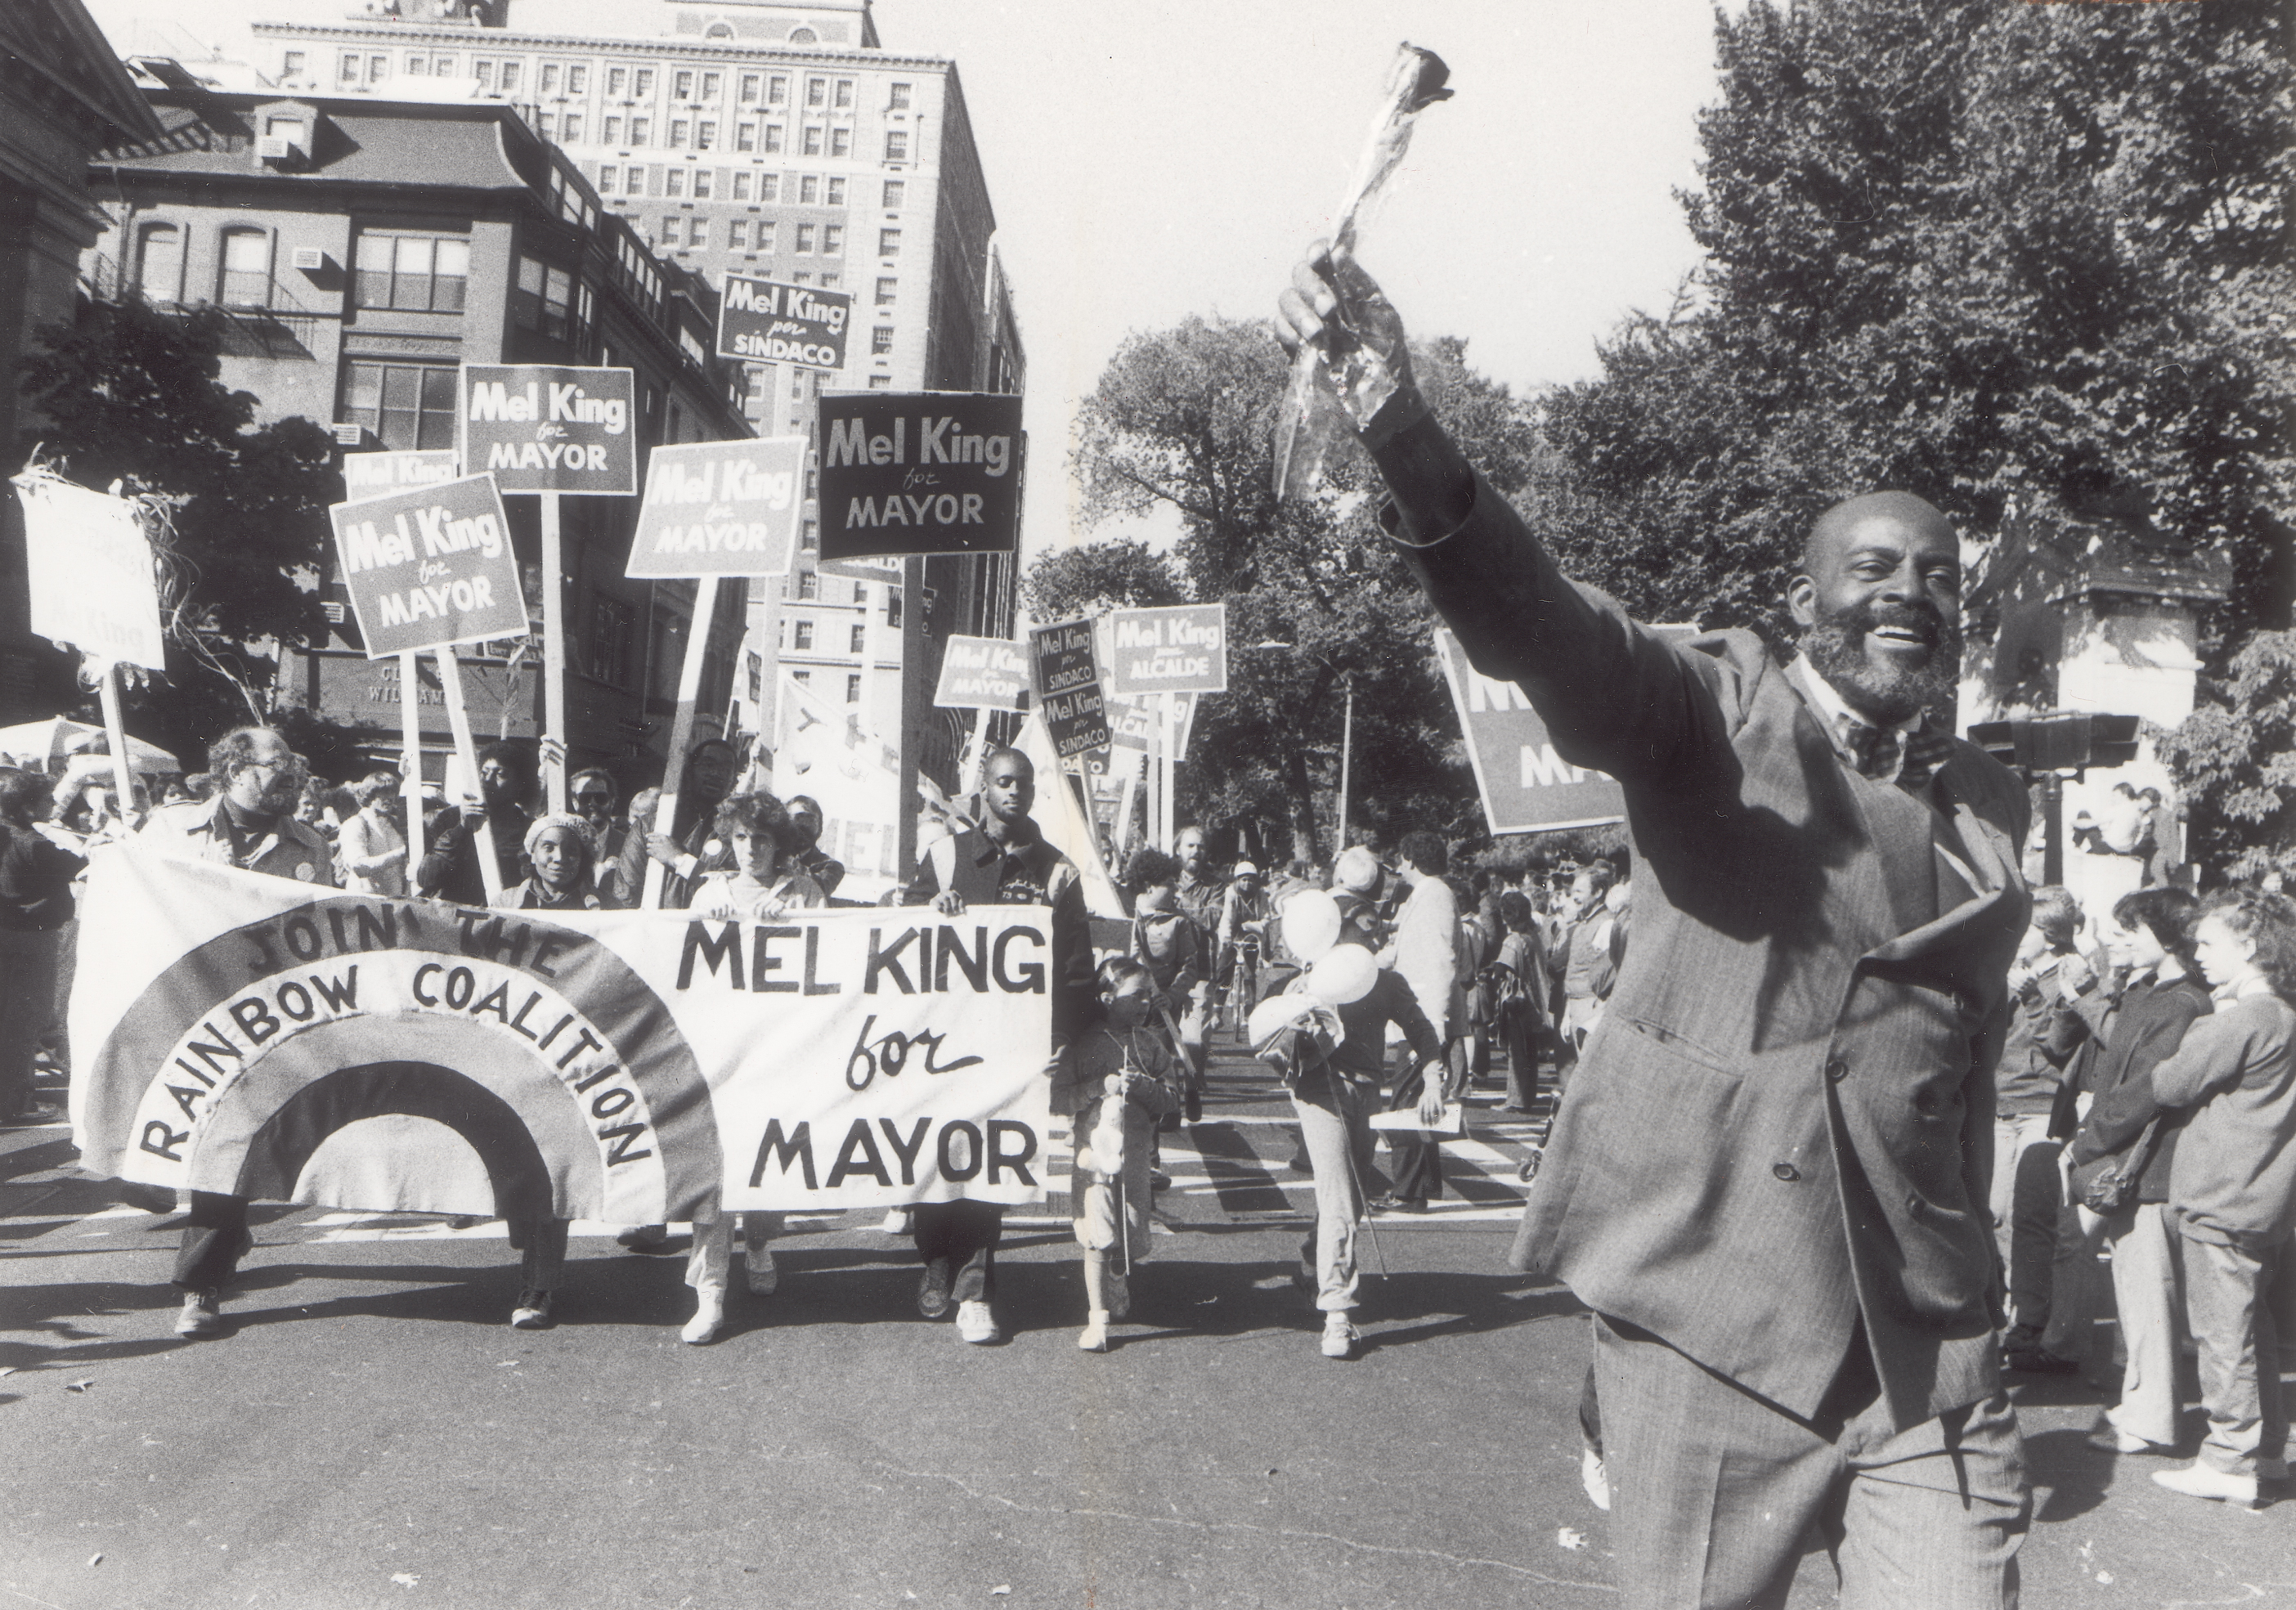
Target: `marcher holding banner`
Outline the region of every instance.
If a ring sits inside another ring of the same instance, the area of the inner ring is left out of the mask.
[[[1051,907],[1051,1056],[1045,1071],[1051,1075],[1092,1013],[1094,996],[1090,934],[1080,876],[1073,862],[1047,842],[1030,813],[1035,796],[1034,765],[1024,753],[1000,747],[984,757],[980,824],[933,843],[903,899],[955,916],[977,905],[1029,904]],[[912,1216],[912,1233],[925,1269],[919,1294],[920,1312],[937,1318],[956,1303],[958,1335],[965,1342],[985,1345],[1001,1337],[991,1306],[995,1292],[994,1251],[1001,1236],[1003,1208],[982,1201],[919,1203]]]
[[[13,768],[0,768],[0,1122],[36,1116],[32,1063],[42,1036],[54,1024],[59,950],[76,908],[71,885],[86,862],[38,832],[34,818],[48,791],[43,778]]]
[[[281,735],[266,727],[245,727],[228,733],[209,749],[208,768],[221,785],[220,799],[160,808],[153,812],[138,838],[164,853],[218,862],[308,884],[333,886],[333,850],[317,832],[293,817],[308,773]],[[221,1332],[220,1299],[252,1240],[246,1223],[247,1197],[194,1190],[172,1278],[184,1295],[176,1334],[194,1339],[212,1336]]]

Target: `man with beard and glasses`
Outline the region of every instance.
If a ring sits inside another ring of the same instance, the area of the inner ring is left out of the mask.
[[[1523,517],[1476,472],[1425,406],[1395,310],[1352,259],[1319,244],[1283,292],[1278,331],[1289,347],[1307,343],[1391,494],[1382,523],[1480,673],[1520,684],[1569,762],[1608,773],[1622,785],[1637,864],[1634,942],[1561,1109],[1513,1249],[1515,1267],[1558,1278],[1596,1314],[1596,1367],[1623,1602],[1641,1607],[1783,1602],[1810,1532],[1829,1544],[1847,1604],[1914,1607],[2012,1605],[2030,1503],[2015,1417],[1999,1381],[2000,1278],[1987,1222],[1996,1063],[2009,1011],[2005,979],[2030,907],[2016,854],[2029,821],[2025,792],[2008,770],[1940,723],[1959,666],[1957,537],[1939,510],[1905,490],[1848,497],[1816,519],[1784,593],[1800,651],[1783,658],[1742,629],[1669,641],[1641,628],[1608,596],[1565,579]]]
[[[217,799],[160,807],[142,829],[139,840],[160,852],[211,861],[308,883],[334,886],[333,850],[316,829],[295,818],[308,772],[278,732],[254,726],[234,730],[209,748],[209,768],[218,783]],[[247,1227],[247,1198],[193,1191],[174,1269],[173,1283],[184,1294],[175,1333],[188,1338],[207,1338],[222,1333],[221,1295],[252,1241]]]

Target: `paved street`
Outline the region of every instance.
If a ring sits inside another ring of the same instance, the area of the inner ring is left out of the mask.
[[[1287,1169],[1293,1131],[1252,1064],[1223,1049],[1205,1123],[1166,1147],[1168,1217],[1113,1353],[1078,1353],[1082,1280],[1064,1223],[1015,1214],[1003,1257],[1004,1345],[976,1350],[915,1316],[909,1248],[861,1217],[798,1221],[780,1251],[780,1294],[733,1300],[727,1337],[705,1350],[681,1345],[683,1259],[624,1253],[603,1227],[578,1225],[558,1327],[537,1334],[505,1327],[516,1271],[500,1225],[279,1209],[259,1225],[226,1340],[178,1343],[166,1276],[173,1220],[114,1203],[114,1187],[73,1179],[65,1129],[5,1130],[0,1218],[8,1259],[0,1317],[0,1425],[7,1428],[0,1605],[149,1607],[905,1606],[1557,1607],[1615,1602],[1605,1521],[1579,1491],[1575,1408],[1587,1355],[1582,1312],[1565,1293],[1505,1271],[1525,1125],[1498,1121],[1489,1085],[1474,1140],[1447,1147],[1455,1195],[1424,1220],[1380,1220],[1361,1358],[1339,1365],[1317,1355],[1316,1317],[1288,1283],[1308,1182]],[[2021,1387],[2038,1516],[2024,1555],[2029,1606],[2296,1603],[2296,1504],[2251,1516],[2171,1496],[2082,1442],[2100,1398],[2076,1380]],[[1832,1602],[1824,1557],[1806,1563],[1795,1605]]]

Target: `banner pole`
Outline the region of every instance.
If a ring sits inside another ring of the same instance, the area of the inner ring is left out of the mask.
[[[124,719],[118,661],[107,661],[101,668],[100,702],[113,766],[117,815],[122,822],[131,822],[135,805],[135,776],[124,727]]]
[[[406,823],[405,836],[407,853],[405,873],[408,894],[415,892],[415,869],[425,853],[422,813],[422,735],[419,702],[420,657],[416,652],[405,652],[398,655],[401,699],[402,788]]]
[[[455,750],[474,787],[479,785],[479,771],[455,649],[450,645],[435,650],[449,723]],[[496,852],[494,822],[482,814],[477,837],[482,886],[489,905],[502,892],[501,872]]]
[[[560,494],[545,493],[540,497],[541,571],[540,600],[543,614],[545,699],[544,735],[555,742],[540,744],[542,775],[549,812],[561,813],[567,811],[568,729],[566,706],[567,645],[564,615],[563,560]]]
[[[1159,795],[1159,830],[1162,846],[1168,853],[1173,847],[1175,836],[1175,816],[1174,788],[1176,770],[1172,751],[1174,735],[1173,714],[1173,694],[1168,691],[1159,694],[1158,725],[1162,773]]]
[[[673,834],[685,757],[691,746],[707,644],[715,612],[719,581],[716,575],[696,578],[693,613],[681,669],[663,780],[655,815],[654,831],[668,836]],[[650,910],[660,909],[668,870],[662,862],[648,857],[642,908]]]

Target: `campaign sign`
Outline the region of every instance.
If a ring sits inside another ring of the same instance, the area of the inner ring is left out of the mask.
[[[70,1006],[76,1059],[70,1108],[86,1168],[165,1188],[337,1207],[649,1223],[714,1218],[725,1211],[841,1211],[960,1198],[1023,1205],[1066,1181],[1052,1173],[1049,981],[1060,975],[1043,907],[978,907],[955,918],[917,908],[787,909],[758,921],[709,921],[683,913],[480,909],[357,895],[163,853],[132,841],[98,857],[80,909],[83,957]]]
[[[1485,677],[1472,668],[1454,632],[1438,628],[1435,642],[1464,732],[1491,834],[1557,830],[1624,821],[1626,802],[1620,784],[1606,774],[1570,764],[1558,754],[1546,725],[1519,685]],[[1665,638],[1693,636],[1693,627],[1644,628]]]
[[[1160,701],[1111,694],[1105,701],[1114,744],[1144,752],[1152,746],[1160,716]],[[1172,694],[1172,759],[1179,759],[1185,752],[1185,737],[1193,719],[1196,698],[1193,693]]]
[[[1226,629],[1224,603],[1208,604],[1118,610],[1111,614],[1111,687],[1121,695],[1178,691],[1214,693],[1226,691]]]
[[[822,447],[818,490],[820,555],[826,561],[876,555],[1014,551],[1017,543],[1022,456],[1021,397],[1008,394],[857,392],[824,396],[818,404]]]
[[[727,273],[724,281],[717,336],[717,357],[754,363],[786,363],[831,371],[843,366],[853,300],[851,294]]]
[[[1090,620],[1082,619],[1032,630],[1029,643],[1036,700],[1050,733],[1058,759],[1064,760],[1110,744],[1111,737],[1093,645],[1093,628]]]
[[[342,462],[347,500],[354,501],[418,486],[432,485],[458,479],[460,472],[456,454],[451,449],[384,451],[347,454]]]
[[[788,437],[657,447],[652,452],[626,573],[631,579],[783,575],[792,569],[800,532],[807,438]]]
[[[1029,668],[1021,645],[1014,641],[955,635],[947,639],[939,678],[933,702],[939,707],[1018,711],[1023,707],[1023,696],[1029,686]]]
[[[23,513],[30,628],[95,661],[133,663],[164,670],[165,648],[152,548],[135,504],[43,473],[27,473],[13,480]]]
[[[622,368],[466,364],[461,368],[458,422],[461,463],[471,472],[492,472],[502,492],[627,496],[637,492],[636,391],[633,371]]]
[[[437,485],[330,506],[339,565],[370,659],[477,641],[524,636],[529,628],[520,574],[495,479],[483,473]]]

